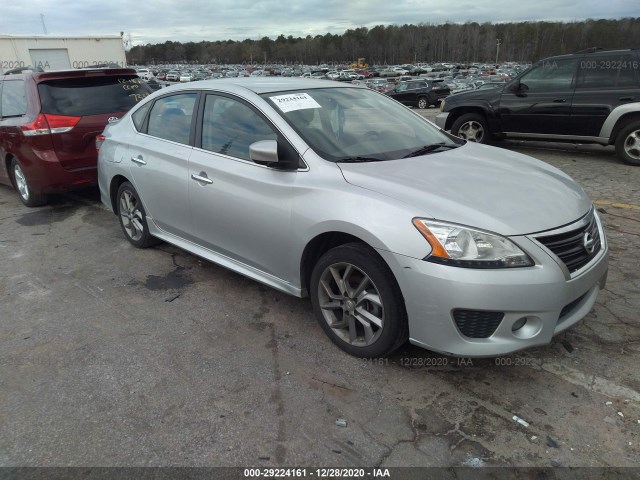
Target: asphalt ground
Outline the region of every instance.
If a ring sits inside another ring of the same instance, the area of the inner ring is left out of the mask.
[[[453,359],[408,345],[387,359],[363,360],[348,356],[333,345],[318,326],[308,300],[290,297],[166,244],[147,250],[136,250],[124,239],[116,217],[101,206],[96,190],[56,196],[48,206],[35,209],[24,208],[12,189],[0,185],[0,466],[195,466],[276,467],[407,466],[638,467],[640,456],[640,383],[638,371],[640,348],[640,256],[640,169],[621,163],[610,148],[502,141],[499,146],[534,156],[565,171],[582,185],[601,211],[610,247],[609,281],[591,313],[575,327],[555,338],[550,345],[495,359]],[[421,112],[430,119],[438,112],[432,109]],[[346,426],[337,426],[336,419],[346,419]]]

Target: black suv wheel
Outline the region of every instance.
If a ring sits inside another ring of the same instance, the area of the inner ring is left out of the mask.
[[[486,144],[489,140],[490,135],[486,119],[480,114],[471,113],[460,116],[453,124],[451,129],[451,133],[465,140]]]
[[[627,163],[636,166],[640,166],[640,121],[634,121],[621,130],[616,139],[615,146],[617,155]]]

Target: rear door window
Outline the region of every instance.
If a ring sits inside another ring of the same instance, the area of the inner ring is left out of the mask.
[[[25,115],[27,111],[27,104],[24,80],[5,80],[2,87],[1,106],[0,110],[2,117],[13,117]]]
[[[149,135],[187,145],[189,144],[191,127],[194,108],[197,98],[197,93],[187,93],[163,97],[156,100],[150,112],[149,117],[147,133]]]
[[[108,77],[83,77],[46,81],[38,85],[42,108],[42,113],[55,115],[72,116],[78,117],[127,111],[152,91],[141,78],[135,77],[120,77],[110,76]]]

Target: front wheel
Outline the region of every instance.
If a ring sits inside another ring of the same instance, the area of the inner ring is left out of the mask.
[[[11,163],[10,171],[14,186],[18,193],[19,197],[23,204],[29,207],[35,207],[44,205],[47,201],[46,195],[36,193],[32,190],[19,162],[14,158]]]
[[[404,302],[400,290],[390,269],[374,250],[362,244],[352,243],[333,248],[323,255],[313,269],[310,285],[310,296],[314,311],[321,326],[330,339],[340,348],[353,356],[368,358],[384,356],[390,354],[408,340],[408,325]]]
[[[486,120],[482,115],[473,113],[460,116],[453,124],[451,129],[451,133],[465,140],[485,144],[489,142],[490,134]]]
[[[145,210],[138,194],[132,184],[128,182],[124,182],[120,186],[117,193],[117,201],[119,221],[126,238],[133,245],[138,248],[146,248],[158,244],[160,241],[149,233]]]
[[[622,160],[631,165],[640,166],[640,121],[632,122],[620,131],[616,139],[615,145],[616,153]]]

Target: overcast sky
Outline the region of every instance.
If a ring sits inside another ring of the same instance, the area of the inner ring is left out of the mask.
[[[163,43],[167,40],[182,41],[257,39],[266,36],[274,39],[281,34],[294,37],[329,33],[342,34],[346,29],[380,25],[430,23],[499,22],[545,20],[569,22],[593,18],[615,19],[640,16],[640,0],[541,0],[534,1],[494,0],[299,0],[295,3],[275,0],[111,0],[107,2],[92,0],[43,0],[17,1],[3,0],[0,14],[0,34],[13,35],[43,35],[42,14],[49,35],[89,35],[118,34],[122,31],[130,35],[133,44]]]

